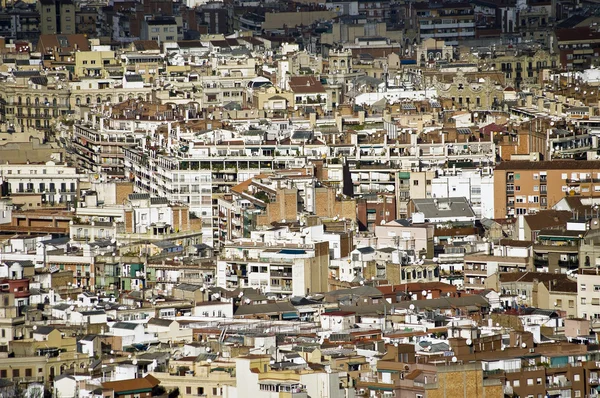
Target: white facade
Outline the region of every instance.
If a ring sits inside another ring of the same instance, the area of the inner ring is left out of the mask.
[[[478,170],[449,170],[444,174],[440,175],[433,179],[431,183],[431,194],[433,198],[465,197],[471,204],[473,210],[477,218],[493,218],[493,204],[494,200],[493,193],[493,174],[484,174]]]
[[[334,332],[339,332],[350,329],[356,322],[356,317],[354,313],[347,313],[339,311],[338,312],[326,313],[321,314],[320,319],[322,328]]]
[[[16,164],[4,163],[0,164],[0,181],[6,181],[9,185],[9,193],[13,195],[21,193],[37,193],[42,194],[45,201],[49,203],[73,203],[76,198],[79,185],[79,181],[87,177],[82,174],[78,174],[76,168],[67,166],[66,164],[58,164],[53,161],[49,161],[43,164]]]

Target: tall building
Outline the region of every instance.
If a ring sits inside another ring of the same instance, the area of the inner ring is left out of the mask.
[[[509,217],[533,213],[550,208],[566,196],[595,197],[600,197],[600,161],[580,161],[557,160],[536,162],[530,161],[509,161],[500,163],[495,169],[494,178],[494,218],[500,218]]]
[[[40,28],[41,34],[76,34],[75,6],[71,0],[40,0],[38,3],[38,11],[40,15]]]

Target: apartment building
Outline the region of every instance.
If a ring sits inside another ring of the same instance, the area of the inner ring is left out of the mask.
[[[496,70],[503,72],[505,76],[505,84],[509,85],[519,89],[522,85],[533,86],[541,84],[542,71],[556,68],[560,63],[558,55],[549,53],[548,51],[542,50],[535,51],[506,48],[507,49],[497,49],[495,55],[488,66],[492,67]]]
[[[183,39],[183,33],[181,29],[181,19],[174,18],[169,16],[162,16],[142,21],[140,36],[141,40],[149,40],[156,41],[160,43],[179,40]]]
[[[431,38],[439,40],[444,40],[446,44],[457,44],[461,40],[467,39],[475,37],[475,29],[474,10],[472,5],[468,3],[441,3],[427,3],[417,4],[414,6],[416,13],[419,35],[421,39],[427,39]]]
[[[0,177],[7,185],[7,193],[16,196],[24,194],[38,193],[42,195],[42,203],[53,205],[58,204],[66,205],[75,203],[79,197],[79,183],[87,177],[78,173],[77,169],[63,164],[58,164],[53,161],[49,161],[44,163],[8,163],[0,164]]]
[[[582,269],[576,274],[578,303],[577,304],[577,315],[579,318],[590,319],[600,319],[600,277],[596,270]]]
[[[124,159],[125,148],[132,148],[142,143],[146,136],[145,132],[140,131],[122,130],[116,130],[104,125],[104,118],[100,119],[99,125],[96,124],[94,119],[94,123],[76,123],[73,127],[73,138],[70,144],[74,150],[73,153],[79,167],[90,172],[101,174],[106,174],[110,176],[125,176],[125,164]]]
[[[74,2],[71,0],[40,0],[36,6],[40,16],[40,30],[41,34],[75,34],[76,30],[76,17],[75,13],[76,9]]]
[[[75,54],[75,68],[74,73],[76,78],[95,77],[107,77],[109,68],[120,68],[120,63],[119,63],[115,53],[109,46],[98,46],[92,46],[92,51],[80,51]]]
[[[161,385],[169,390],[179,388],[181,398],[189,398],[201,396],[209,398],[215,398],[223,396],[223,391],[229,386],[235,386],[236,380],[234,376],[234,368],[230,367],[223,367],[218,365],[226,365],[225,363],[221,364],[202,363],[194,362],[190,371],[194,375],[191,378],[189,374],[182,375],[163,372],[156,372],[150,373],[159,380]]]
[[[596,184],[596,181],[600,181],[600,174],[598,170],[600,162],[596,161],[576,161],[556,160],[554,161],[506,161],[499,164],[496,168],[494,174],[494,218],[513,217],[533,213],[550,208],[566,196],[600,197],[600,183]]]
[[[217,286],[225,288],[230,287],[250,287],[259,289],[267,294],[276,296],[303,295],[312,292],[320,292],[327,291],[328,273],[328,268],[330,253],[328,237],[324,234],[322,226],[303,228],[300,234],[291,232],[285,227],[264,231],[253,231],[250,239],[240,239],[226,243],[222,248],[221,255],[217,263]]]
[[[64,73],[56,72],[55,77],[35,71],[20,71],[14,70],[11,80],[4,76],[0,85],[0,97],[3,101],[4,109],[0,116],[15,132],[24,132],[34,129],[48,133],[51,128],[51,121],[66,114],[70,110],[69,99],[69,92]]]
[[[494,202],[493,191],[493,175],[491,169],[474,170],[470,169],[454,169],[450,170],[444,170],[437,173],[436,177],[431,180],[431,198],[465,197],[472,206],[474,212],[478,218],[493,218],[494,214],[493,207]]]

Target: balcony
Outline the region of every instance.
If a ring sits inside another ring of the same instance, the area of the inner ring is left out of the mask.
[[[280,278],[292,278],[292,274],[293,273],[289,272],[271,271],[271,277]]]
[[[577,260],[570,260],[564,261],[560,260],[559,259],[558,264],[560,267],[575,268],[579,267],[579,261]]]
[[[486,270],[472,269],[465,269],[464,268],[463,273],[465,276],[467,275],[482,276],[487,277],[487,272]]]
[[[538,258],[534,258],[533,261],[533,265],[536,267],[547,267],[549,264],[548,259]]]

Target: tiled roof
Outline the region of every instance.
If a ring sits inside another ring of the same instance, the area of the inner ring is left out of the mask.
[[[112,382],[104,382],[101,387],[115,391],[117,393],[121,393],[137,391],[150,391],[161,382],[151,375],[147,375],[146,377],[142,378],[131,379]]]

